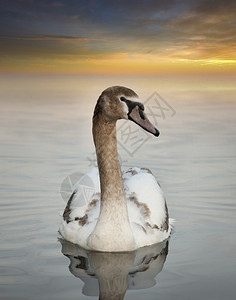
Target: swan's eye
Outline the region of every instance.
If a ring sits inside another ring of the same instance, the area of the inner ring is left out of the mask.
[[[145,120],[145,118],[143,112],[144,109],[141,109],[139,106],[139,114],[142,119]]]
[[[144,111],[144,105],[141,103],[138,104],[138,105],[141,110]]]

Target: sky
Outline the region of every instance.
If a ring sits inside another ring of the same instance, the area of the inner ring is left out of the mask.
[[[172,74],[235,75],[236,71],[236,0],[138,0],[134,1],[102,0],[57,0],[53,1],[23,0],[0,0],[0,74],[106,74],[165,75]]]

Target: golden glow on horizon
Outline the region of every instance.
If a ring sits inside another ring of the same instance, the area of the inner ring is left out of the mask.
[[[107,56],[103,55],[99,58],[94,57],[82,57],[76,58],[73,56],[67,56],[62,59],[56,58],[55,59],[39,58],[19,60],[10,60],[1,66],[1,73],[10,73],[61,74],[106,74],[149,75],[190,74],[217,74],[215,73],[234,75],[236,68],[236,60],[232,59],[221,59],[217,58],[213,59],[208,59],[196,58],[198,59],[186,58],[170,57],[162,55],[145,53],[116,53]]]

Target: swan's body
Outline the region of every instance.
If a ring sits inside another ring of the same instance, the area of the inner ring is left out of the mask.
[[[132,90],[122,87],[113,87],[104,91],[98,100],[94,113],[93,122],[93,134],[97,157],[99,173],[96,169],[92,170],[89,175],[94,182],[95,192],[89,203],[82,203],[78,196],[78,190],[75,190],[68,202],[63,215],[63,221],[59,230],[62,236],[67,240],[88,249],[102,251],[131,251],[141,247],[153,244],[164,240],[170,235],[169,216],[164,196],[162,191],[155,179],[149,170],[136,168],[131,169],[122,175],[118,159],[116,135],[116,121],[123,118],[132,120],[146,130],[157,136],[159,135],[158,131],[149,121],[143,111],[144,109],[143,105],[137,101],[138,97]]]

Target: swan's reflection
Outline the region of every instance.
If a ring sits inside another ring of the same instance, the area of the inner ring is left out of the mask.
[[[161,272],[168,253],[168,240],[157,244],[139,249],[133,252],[115,253],[93,252],[85,250],[76,245],[61,239],[60,241],[62,245],[62,253],[70,259],[69,270],[75,276],[80,278],[84,283],[83,294],[89,296],[99,296],[99,299],[110,299],[123,299],[127,289],[145,289],[153,286],[156,282],[155,278],[157,274]]]

